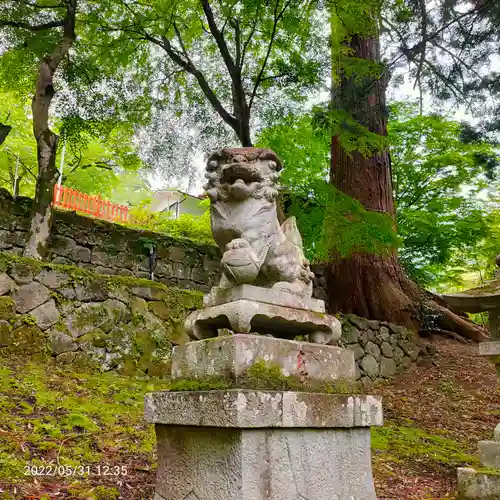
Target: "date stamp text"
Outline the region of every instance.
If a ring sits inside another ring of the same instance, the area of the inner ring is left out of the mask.
[[[61,476],[68,477],[75,476],[79,477],[98,476],[126,476],[128,472],[126,465],[102,465],[98,464],[88,465],[79,465],[75,466],[51,464],[45,465],[33,465],[29,464],[24,467],[24,476]]]

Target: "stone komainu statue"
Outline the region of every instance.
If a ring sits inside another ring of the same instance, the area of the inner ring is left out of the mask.
[[[311,297],[313,276],[303,252],[302,241],[293,216],[280,225],[277,216],[278,181],[282,165],[275,153],[267,149],[247,148],[219,149],[208,158],[205,177],[209,180],[204,187],[211,202],[212,233],[223,255],[221,263],[223,273],[219,288],[230,288],[237,285],[246,284],[278,289],[306,297]]]

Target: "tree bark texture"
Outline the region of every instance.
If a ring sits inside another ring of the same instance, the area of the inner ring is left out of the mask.
[[[33,130],[37,145],[38,175],[34,198],[32,207],[31,224],[23,255],[41,260],[44,256],[52,224],[53,212],[52,201],[54,188],[58,175],[56,163],[57,148],[59,136],[49,129],[49,109],[55,92],[53,84],[53,77],[61,62],[67,56],[76,37],[75,30],[75,24],[77,0],[67,0],[66,13],[63,24],[63,35],[52,52],[39,63],[35,92],[32,100]]]
[[[384,256],[365,253],[357,253],[345,258],[333,255],[327,274],[328,286],[328,304],[330,312],[353,313],[363,317],[391,322],[405,326],[414,331],[431,328],[450,330],[477,341],[485,339],[484,331],[430,299],[427,293],[408,278],[394,251]],[[386,213],[394,218],[395,210],[392,192],[391,165],[388,151],[382,151],[367,158],[356,152],[348,154],[341,146],[338,137],[333,137],[331,144],[331,159],[330,182],[344,193],[356,199],[368,210]],[[341,78],[340,86],[331,94],[334,98],[347,103],[354,118],[373,132],[383,136],[387,136],[386,104],[385,100],[386,82],[377,79],[364,87],[370,89],[361,96],[354,85],[345,78]],[[375,37],[352,36],[348,41],[353,57],[380,62],[379,40]]]

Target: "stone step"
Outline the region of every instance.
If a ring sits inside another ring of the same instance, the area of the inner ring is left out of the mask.
[[[496,441],[480,441],[478,444],[480,461],[483,466],[488,468],[499,469],[500,471],[500,442]]]

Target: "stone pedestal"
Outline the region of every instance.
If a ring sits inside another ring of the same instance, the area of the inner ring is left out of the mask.
[[[298,335],[309,336],[310,341],[325,344],[334,344],[340,339],[342,331],[340,323],[335,317],[325,314],[324,302],[319,300],[295,295],[279,289],[269,289],[248,285],[242,285],[229,289],[213,288],[209,295],[205,297],[203,308],[192,312],[185,321],[185,327],[188,334],[191,338],[197,340],[216,337],[219,329],[227,328],[236,333],[263,333],[282,338],[292,339]]]
[[[145,416],[147,421],[155,424],[158,448],[158,463],[155,500],[376,500],[371,467],[370,426],[382,425],[382,407],[380,397],[356,395],[245,389],[230,390],[159,392],[148,394],[145,401]],[[237,384],[240,377],[259,360],[270,363],[285,376],[301,375],[319,381],[333,382],[340,379],[352,378],[354,373],[354,359],[351,353],[338,348],[249,335],[236,335],[191,343],[173,350],[173,378],[200,380],[207,376],[222,375]],[[309,360],[310,371],[299,371],[304,359]]]
[[[470,468],[459,468],[458,472],[459,500],[466,500],[472,499],[483,500],[495,500],[500,499],[500,424],[498,424],[494,432],[494,441],[481,441],[478,443],[480,463],[483,469],[477,470]],[[495,364],[498,373],[500,374],[500,340],[496,340],[489,342],[484,342],[479,345],[479,354],[488,358]]]

